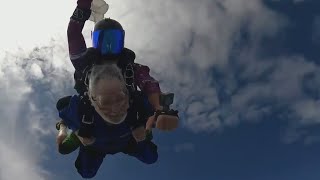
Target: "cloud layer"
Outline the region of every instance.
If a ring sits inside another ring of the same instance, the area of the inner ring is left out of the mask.
[[[155,76],[162,81],[162,86],[164,90],[176,92],[176,106],[181,112],[184,126],[196,132],[206,131],[210,132],[242,122],[257,122],[263,120],[287,121],[289,127],[284,139],[294,132],[297,136],[297,140],[308,135],[299,135],[298,129],[306,130],[319,124],[317,109],[319,109],[319,66],[306,58],[301,54],[289,54],[273,53],[271,47],[280,43],[281,36],[290,22],[285,16],[270,9],[261,1],[243,1],[224,0],[208,1],[204,0],[196,1],[163,1],[159,2],[154,0],[146,1],[141,0],[137,2],[111,2],[110,15],[124,24],[127,34],[126,44],[137,52],[139,62],[150,65]],[[317,27],[317,21],[315,21],[315,30]],[[113,10],[112,5],[118,7]]]
[[[0,132],[0,151],[1,167],[0,179],[6,180],[14,178],[15,179],[48,179],[48,173],[38,165],[47,158],[46,154],[47,148],[51,147],[54,142],[53,136],[56,132],[54,130],[54,123],[56,122],[57,116],[55,109],[55,103],[58,97],[71,92],[72,78],[72,69],[71,64],[66,63],[67,55],[63,46],[53,41],[48,46],[39,48],[34,48],[32,52],[25,52],[21,51],[11,52],[5,52],[1,58],[0,82],[3,86],[0,89],[0,94],[2,105],[0,112],[2,118]],[[43,140],[48,138],[53,142],[49,143]]]
[[[170,91],[175,92],[176,97],[174,106],[180,110],[183,127],[196,132],[212,132],[244,122],[257,122],[263,120],[277,120],[287,122],[288,130],[284,137],[285,142],[295,142],[303,137],[306,144],[318,142],[320,138],[308,128],[319,125],[319,115],[320,73],[318,65],[298,54],[282,54],[274,56],[268,54],[267,42],[277,43],[276,38],[284,31],[288,21],[285,17],[269,9],[259,0],[247,2],[247,0],[174,0],[145,0],[133,1],[127,0],[117,1],[108,1],[110,9],[106,16],[119,20],[123,25],[126,31],[126,45],[137,53],[137,62],[151,66],[153,76],[160,80],[163,91]],[[48,179],[48,173],[38,165],[47,157],[38,157],[39,153],[44,154],[48,147],[53,146],[43,139],[54,141],[53,137],[55,133],[54,126],[57,116],[54,108],[56,100],[61,96],[73,93],[72,66],[68,60],[66,40],[64,35],[55,37],[46,45],[27,51],[20,49],[8,52],[1,51],[0,58],[1,67],[0,72],[0,97],[2,104],[0,114],[3,119],[0,131],[0,179],[38,179]],[[89,23],[84,31],[87,42],[90,43],[90,31],[93,25]],[[192,145],[186,144],[176,149],[178,151],[195,149]],[[69,18],[72,11],[61,13]],[[314,29],[319,29],[316,20]],[[313,38],[318,39],[316,31]],[[61,33],[67,31],[61,28]]]

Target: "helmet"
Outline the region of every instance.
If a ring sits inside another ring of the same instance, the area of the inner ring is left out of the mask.
[[[105,18],[95,24],[93,33],[92,34],[92,40],[93,48],[97,49],[103,56],[112,56],[119,55],[122,51],[124,47],[124,42],[125,32],[122,27],[120,23],[115,20],[109,18]]]
[[[102,19],[102,20],[97,22],[94,27],[94,31],[99,30],[115,29],[123,30],[122,25],[118,22],[117,21],[110,18],[104,18],[106,19]]]

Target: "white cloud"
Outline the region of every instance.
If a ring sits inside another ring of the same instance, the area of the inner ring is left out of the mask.
[[[250,42],[252,47],[258,46],[262,38],[274,36],[286,23],[284,18],[268,9],[259,1],[252,1],[248,3],[230,0],[224,1],[164,1],[160,2],[152,1],[118,2],[109,2],[115,6],[118,13],[112,11],[112,5],[110,11],[114,18],[123,23],[127,33],[127,45],[137,51],[138,57],[137,61],[150,65],[157,77],[164,80],[161,86],[176,93],[176,106],[184,111],[187,118],[184,122],[184,126],[196,131],[211,131],[227,125],[233,125],[238,122],[237,114],[242,111],[233,108],[238,103],[236,97],[244,98],[239,94],[235,94],[231,100],[233,104],[229,105],[219,101],[217,89],[218,85],[214,86],[215,79],[211,73],[212,67],[221,68],[226,79],[224,83],[226,87],[223,91],[231,94],[236,88],[241,92],[246,91],[238,88],[234,78],[245,74],[236,74],[230,68],[230,56],[233,52],[233,47],[241,38],[241,30],[246,27],[250,36]],[[251,77],[266,69],[265,65],[272,67],[273,63],[256,63],[256,48],[252,48],[239,60],[242,65],[252,67],[246,76]],[[122,7],[119,3],[134,7],[129,10]],[[257,117],[257,112],[256,115],[246,113],[251,117]],[[247,107],[241,104],[241,110]],[[248,55],[252,56],[248,61]],[[219,117],[225,117],[225,121]],[[263,112],[268,111],[265,107]],[[247,93],[250,99],[251,94]],[[145,8],[147,4],[149,8]]]
[[[0,129],[0,164],[1,168],[0,179],[4,180],[11,179],[44,179],[48,180],[51,176],[47,169],[42,168],[41,164],[47,157],[46,152],[48,147],[55,142],[45,142],[44,138],[52,137],[56,133],[54,129],[54,124],[57,118],[57,113],[55,109],[55,103],[59,96],[66,95],[67,91],[71,92],[72,86],[72,66],[67,58],[60,58],[67,55],[66,50],[61,51],[62,43],[56,43],[53,41],[46,47],[34,48],[32,52],[22,51],[8,52],[4,52],[0,59],[1,66],[0,69],[0,82],[2,85],[0,89],[0,100],[2,104],[0,114],[2,119]]]
[[[169,3],[165,1],[162,4],[155,1],[148,1],[149,8],[133,6],[136,13],[131,13],[118,17],[122,23],[130,26],[125,27],[127,32],[127,45],[135,49],[139,58],[138,61],[151,64],[153,72],[157,72],[162,79],[171,79],[172,81],[164,82],[163,86],[176,92],[180,92],[183,94],[177,94],[177,101],[181,106],[190,104],[190,107],[183,107],[189,111],[193,109],[192,99],[198,98],[198,101],[211,100],[209,103],[202,103],[208,106],[200,111],[208,112],[208,109],[214,109],[219,104],[215,90],[212,86],[212,77],[207,70],[215,65],[227,65],[232,45],[237,38],[237,34],[243,21],[252,21],[254,25],[263,20],[265,24],[264,28],[259,29],[252,25],[252,29],[257,31],[255,36],[259,36],[258,32],[263,29],[265,33],[269,35],[275,32],[277,28],[277,20],[271,21],[269,16],[264,13],[270,14],[271,19],[275,19],[271,11],[266,10],[257,0],[250,3],[245,3],[233,1],[182,1],[176,1]],[[193,113],[194,117],[189,113],[190,118],[186,121],[198,122],[197,113]],[[134,18],[141,18],[141,21],[135,21]],[[191,128],[195,123],[189,123]],[[146,1],[139,1],[142,5]],[[172,84],[178,85],[172,88]],[[202,92],[211,92],[206,94]]]
[[[320,124],[320,115],[319,111],[320,107],[320,101],[318,100],[307,99],[299,101],[293,105],[293,107],[298,116],[299,116],[300,120],[299,122],[303,125],[305,126],[312,125]]]
[[[183,126],[191,129],[196,132],[203,131],[213,131],[226,126],[234,126],[242,120],[255,121],[271,115],[277,107],[295,110],[296,115],[300,117],[307,117],[306,111],[296,109],[306,98],[302,88],[302,82],[305,74],[317,72],[317,66],[307,61],[299,55],[288,55],[267,59],[263,59],[258,56],[264,39],[278,34],[288,23],[285,17],[267,8],[260,0],[247,2],[243,0],[235,1],[231,0],[201,1],[171,1],[141,0],[139,1],[109,1],[110,9],[106,16],[119,20],[123,25],[126,31],[126,45],[136,51],[137,57],[137,62],[150,65],[152,74],[159,79],[163,80],[161,86],[164,91],[172,91],[176,93],[175,107],[179,108],[185,115]],[[219,71],[221,75],[220,80],[211,74],[213,67]],[[247,44],[242,44],[244,30],[248,40]],[[248,81],[248,85],[239,84],[239,78]],[[228,100],[221,100],[221,92],[225,93]],[[261,76],[268,78],[261,82]],[[265,105],[258,104],[262,101],[266,101]],[[296,120],[300,123],[306,120]],[[88,29],[85,34],[90,34]]]
[[[10,144],[0,141],[0,159],[2,162],[0,170],[0,179],[4,180],[15,179],[19,179],[36,180],[42,180],[49,179],[49,174],[45,171],[39,167],[30,165],[33,163],[40,163],[38,162],[33,162],[39,158],[35,157],[36,153],[27,152],[26,145],[22,145],[17,143],[13,144]],[[33,154],[34,156],[33,157],[27,156],[25,155],[28,153],[29,155]]]
[[[163,80],[161,87],[165,90],[176,92],[175,106],[179,108],[184,115],[183,126],[191,129],[196,132],[203,131],[214,131],[227,126],[233,126],[243,121],[258,121],[274,115],[278,118],[286,117],[289,124],[293,122],[302,125],[306,122],[316,124],[318,104],[303,91],[304,77],[311,73],[318,73],[318,66],[305,59],[302,55],[296,54],[262,58],[259,53],[263,52],[265,38],[271,38],[283,31],[290,22],[282,15],[270,10],[259,0],[248,3],[244,0],[188,1],[171,1],[141,0],[139,1],[110,1],[111,7],[108,15],[120,21],[126,30],[127,37],[126,42],[127,46],[137,52],[137,61],[151,66],[152,72],[157,78]],[[212,68],[217,71],[219,75],[213,75]],[[288,111],[293,111],[295,115],[288,115]],[[318,75],[313,79],[317,83]],[[282,113],[278,109],[285,109]],[[308,105],[308,111],[304,105]],[[243,43],[245,38],[247,43]]]

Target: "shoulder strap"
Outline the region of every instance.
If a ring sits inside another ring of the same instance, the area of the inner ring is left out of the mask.
[[[88,96],[87,93],[80,95],[80,101],[78,109],[79,115],[81,118],[81,122],[79,132],[78,131],[79,136],[89,138],[92,136],[93,127],[94,117],[94,107],[92,106]]]
[[[86,54],[84,55],[83,60],[86,61],[87,66],[83,69],[81,70],[76,70],[74,74],[75,83],[74,88],[77,92],[78,94],[82,94],[88,91],[88,76],[93,65],[99,62],[101,58],[100,52],[96,50],[97,49],[90,47],[92,48],[87,48]]]
[[[96,49],[91,47],[92,48],[88,48],[86,53],[84,57],[82,58],[87,62],[87,66],[81,71],[76,71],[74,75],[75,83],[74,89],[77,91],[80,96],[79,111],[79,115],[81,118],[81,122],[79,132],[79,136],[88,138],[92,136],[93,124],[94,120],[93,117],[94,109],[90,102],[89,97],[87,93],[88,91],[89,75],[94,64],[98,63],[101,59],[101,57],[100,53]]]
[[[131,50],[127,48],[124,48],[119,58],[119,61],[117,62],[117,66],[121,69],[126,83],[126,86],[129,92],[130,100],[130,104],[131,106],[134,100],[133,96],[137,90],[137,88],[134,82],[134,66],[133,68],[135,57],[136,57],[135,53]]]

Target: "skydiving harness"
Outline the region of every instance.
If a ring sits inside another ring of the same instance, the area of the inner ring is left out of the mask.
[[[79,115],[81,118],[80,128],[78,134],[79,136],[88,138],[92,137],[93,126],[94,118],[94,108],[91,104],[91,102],[88,95],[89,77],[91,70],[94,65],[98,65],[103,63],[102,58],[98,51],[93,48],[88,48],[83,60],[87,62],[88,65],[81,71],[76,71],[74,75],[75,83],[74,89],[78,92],[80,100],[78,110]],[[149,111],[154,111],[154,109],[150,109],[146,110],[146,97],[142,92],[137,90],[137,86],[134,82],[134,67],[133,67],[135,56],[134,52],[129,49],[124,48],[123,53],[118,57],[117,65],[121,70],[125,80],[126,86],[129,92],[129,106],[133,112],[137,115],[137,119],[133,119],[128,122],[132,129],[140,126],[145,124],[146,119],[150,116]],[[159,110],[155,111],[155,119],[161,115],[167,115],[178,116],[178,111],[170,109],[169,105],[173,103],[174,93],[170,93],[166,94],[160,94],[160,103],[163,107],[163,110]],[[68,104],[71,96],[60,99],[57,104],[57,108],[59,111]],[[58,131],[60,123],[56,123],[56,127]]]

